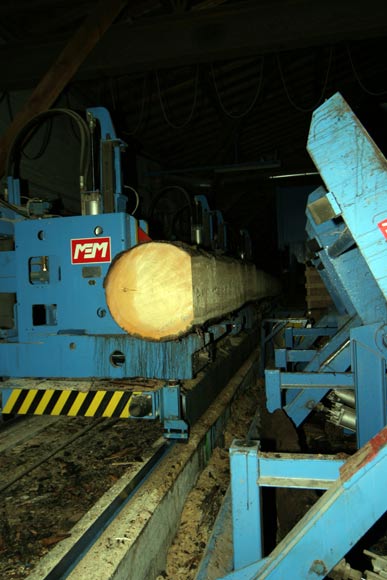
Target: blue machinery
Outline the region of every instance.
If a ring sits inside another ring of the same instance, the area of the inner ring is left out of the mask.
[[[91,152],[99,163],[99,182],[87,188],[87,153],[81,153],[80,183],[82,215],[71,217],[50,216],[50,202],[32,199],[21,206],[20,181],[16,170],[8,176],[6,199],[0,205],[0,365],[2,414],[54,414],[153,419],[159,418],[164,424],[165,437],[187,438],[189,426],[201,415],[253,348],[256,325],[254,310],[248,307],[220,322],[176,341],[164,342],[147,342],[130,337],[114,322],[106,306],[103,282],[112,259],[121,252],[147,239],[147,225],[127,213],[121,173],[121,151],[125,144],[117,138],[109,115],[104,108],[88,110],[88,126],[80,125],[83,140],[98,127],[100,134],[98,151]],[[221,214],[210,210],[205,198],[196,197],[196,218],[192,225],[193,241],[223,251],[227,244],[226,230]],[[222,347],[216,352],[216,344],[224,338]],[[226,338],[234,334],[233,346]],[[49,113],[58,114],[64,110],[54,110]],[[74,119],[75,113],[64,111]]]
[[[275,369],[265,371],[268,410],[284,409],[298,427],[314,408],[326,413],[329,420],[347,430],[356,431],[358,451],[348,460],[333,456],[261,452],[259,441],[234,441],[230,450],[233,539],[233,571],[222,578],[241,580],[266,579],[270,580],[324,578],[387,509],[386,493],[387,475],[387,403],[386,380],[387,340],[387,251],[387,162],[340,94],[336,94],[314,112],[308,142],[308,149],[328,190],[320,187],[309,196],[307,207],[307,230],[313,263],[320,273],[336,307],[336,314],[323,317],[314,327],[305,318],[291,322],[268,318],[263,335],[265,346],[280,328],[284,329],[283,347],[275,349]],[[287,536],[267,555],[263,553],[262,492],[263,487],[307,488],[327,490]],[[205,579],[206,558],[197,580]],[[216,529],[212,543],[220,531]]]
[[[323,318],[313,327],[305,322],[285,329],[285,346],[275,352],[276,369],[266,371],[267,404],[270,412],[282,407],[297,426],[316,408],[323,410],[333,422],[356,432],[359,451],[346,462],[335,456],[323,456],[263,453],[255,441],[235,441],[231,449],[234,570],[224,578],[241,579],[323,578],[386,510],[385,490],[387,481],[386,374],[387,340],[387,276],[384,263],[387,234],[387,162],[340,95],[335,95],[314,113],[307,147],[327,187],[312,192],[307,204],[307,228],[313,260],[331,294],[337,313]],[[0,280],[1,316],[0,367],[3,413],[37,413],[162,419],[167,437],[187,438],[189,424],[197,419],[254,345],[256,325],[252,311],[247,308],[231,318],[176,342],[152,343],[130,338],[114,323],[106,307],[103,282],[112,257],[146,237],[147,226],[126,213],[120,173],[120,150],[123,145],[116,137],[107,113],[100,109],[89,113],[101,126],[101,191],[89,191],[81,185],[83,215],[63,218],[51,216],[45,202],[35,201],[26,208],[20,205],[19,181],[12,175],[8,181],[8,200],[0,205]],[[261,491],[262,487],[280,487],[328,489],[272,553],[266,556],[262,548]],[[202,210],[196,224],[194,241],[201,241],[217,232],[217,244],[226,243],[221,217],[212,214],[202,199]],[[232,332],[236,335],[232,346],[225,345],[211,364],[214,345]]]

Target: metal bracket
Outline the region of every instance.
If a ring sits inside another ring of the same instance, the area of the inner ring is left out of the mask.
[[[188,439],[189,425],[182,418],[182,404],[180,384],[178,382],[174,383],[170,382],[161,389],[160,394],[160,418],[164,423],[164,435],[166,438],[181,439]]]

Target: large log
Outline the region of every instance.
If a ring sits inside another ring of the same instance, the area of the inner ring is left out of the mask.
[[[219,318],[240,308],[247,302],[278,294],[278,285],[272,277],[256,269],[254,265],[233,259],[208,253],[182,244],[152,241],[135,247],[119,255],[112,263],[105,281],[106,300],[111,314],[118,325],[132,335],[145,339],[159,341],[177,338],[187,333],[194,327]]]

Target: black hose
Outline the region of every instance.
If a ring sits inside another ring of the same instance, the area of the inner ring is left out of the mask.
[[[48,146],[49,142],[51,138],[53,123],[51,118],[47,124],[46,132],[44,136],[43,141],[37,153],[30,155],[25,151],[25,146],[23,147],[22,151],[22,155],[28,160],[33,161],[39,159],[45,152]],[[27,146],[29,140],[37,133],[39,127],[32,130],[31,135],[26,141],[25,145]]]
[[[165,196],[166,192],[173,189],[180,191],[185,197],[187,201],[187,205],[189,206],[190,210],[191,218],[193,211],[192,200],[187,191],[183,187],[176,185],[172,185],[170,186],[166,186],[160,190],[160,191],[151,202],[149,212],[149,216],[152,217],[155,208],[160,199]]]
[[[19,177],[19,171],[21,152],[34,133],[36,127],[44,121],[60,114],[65,114],[75,121],[79,129],[81,142],[80,143],[80,174],[86,181],[90,167],[90,133],[87,125],[80,115],[69,109],[65,109],[57,108],[42,112],[31,119],[21,130],[17,135],[10,147],[7,158],[6,166],[7,176]]]
[[[29,218],[28,214],[22,211],[19,207],[12,204],[3,199],[0,198],[0,205],[2,205],[8,209],[26,218]]]
[[[163,234],[166,239],[172,239],[172,238],[178,217],[180,216],[182,211],[188,208],[189,212],[189,226],[192,220],[193,214],[193,203],[191,198],[187,191],[182,187],[178,185],[171,185],[163,187],[160,191],[151,201],[148,218],[150,222],[153,218],[154,213],[157,205],[160,200],[171,190],[176,190],[183,194],[187,202],[181,207],[174,211],[171,220],[171,222],[167,224],[167,227],[163,227]],[[165,216],[166,216],[166,212],[163,212]],[[168,233],[168,227],[170,231]]]

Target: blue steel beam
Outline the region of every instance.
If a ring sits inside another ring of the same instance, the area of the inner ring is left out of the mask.
[[[292,338],[296,337],[310,337],[313,341],[320,337],[326,336],[331,337],[337,330],[337,326],[335,327],[330,326],[324,327],[316,325],[316,326],[308,328],[304,328],[290,327],[286,328],[285,335],[289,335],[289,341],[291,336]]]
[[[232,499],[233,533],[234,561],[234,568],[238,569],[262,558],[263,554],[262,547],[261,494],[257,484],[259,473],[257,458],[260,443],[256,441],[234,441],[230,449],[230,463]],[[248,531],[249,540],[247,543],[245,534],[239,532],[242,530]]]
[[[354,317],[347,321],[325,346],[319,351],[317,351],[312,361],[306,365],[304,372],[317,372],[323,370],[337,372],[342,372],[350,366],[349,337],[350,329],[360,325],[360,321],[358,317]],[[285,410],[295,423],[296,425],[300,425],[310,412],[316,405],[327,393],[329,389],[325,388],[315,388],[311,394],[308,389],[300,389],[296,396],[285,406]],[[266,391],[268,403],[268,410],[273,411],[277,408],[281,408],[281,398],[279,390],[278,379],[276,374],[271,375],[271,371],[266,371]]]
[[[382,342],[385,336],[385,328],[379,324],[375,324],[352,329],[351,336],[352,368],[354,372],[356,395],[357,439],[359,448],[383,428],[387,423],[387,396],[386,363],[386,349]],[[382,338],[378,349],[378,337]]]
[[[319,388],[323,387],[332,388],[354,389],[354,382],[352,373],[336,372],[311,373],[305,372],[286,372],[280,373],[279,370],[281,388],[287,389],[292,388],[298,388],[308,386],[308,388]]]
[[[315,357],[305,368],[305,372],[312,372],[317,374],[331,371],[336,372],[342,372],[350,366],[349,330],[348,325],[345,325],[333,338]],[[329,388],[314,388],[312,391],[308,388],[301,389],[293,399],[285,405],[284,409],[297,426],[303,422],[310,412],[325,395],[329,392]],[[352,319],[352,324],[354,324],[356,319]],[[345,342],[341,341],[345,338]],[[321,361],[325,356],[326,358]]]
[[[103,107],[93,107],[86,111],[99,121],[101,135],[100,146],[100,175],[104,177],[105,171],[103,163],[103,157],[102,153],[103,143],[111,143],[113,152],[114,174],[114,212],[126,212],[127,199],[123,193],[123,183],[121,161],[121,153],[128,145],[118,137],[115,130],[112,119],[108,110]]]
[[[287,369],[287,363],[307,362],[311,361],[315,355],[315,351],[311,350],[299,349],[275,349],[275,367]]]
[[[308,322],[308,318],[296,318],[292,317],[263,319],[261,323],[261,346],[260,375],[264,375],[266,359],[267,345],[272,343],[275,337],[279,336],[282,331],[284,335],[285,345],[287,349],[292,348],[297,349],[301,348],[305,350],[310,348],[318,338],[325,336],[333,336],[337,330],[337,322],[333,320],[331,315],[326,315],[313,327],[307,327]]]
[[[266,370],[266,384],[267,406],[270,413],[274,411],[282,406],[282,390],[294,389],[301,390],[301,394],[308,396],[308,409],[312,409],[315,405],[316,398],[314,394],[317,391],[319,397],[321,392],[327,393],[332,388],[338,390],[343,389],[345,390],[354,389],[354,379],[352,373],[334,372],[323,372],[319,373],[313,372],[283,372],[277,369]],[[291,408],[294,399],[286,406]],[[300,396],[298,391],[296,397]]]
[[[259,452],[258,456],[259,470],[258,485],[262,487],[279,487],[313,489],[328,489],[333,482],[339,477],[339,469],[344,464],[344,460],[340,459],[333,455],[323,455],[316,457],[315,455],[307,454],[277,453],[267,453]]]
[[[387,475],[387,426],[341,466],[340,476],[296,525],[290,533],[280,542],[269,556],[259,561],[248,563],[242,568],[224,576],[222,580],[278,580],[283,578],[318,579],[327,575],[355,544],[386,511],[385,490]],[[257,534],[250,535],[250,528],[245,528],[244,543],[257,551],[250,543],[256,539]],[[244,473],[253,472],[258,468],[253,466],[245,468]],[[250,454],[249,459],[257,465],[257,458]],[[256,513],[256,520],[260,519],[260,513]],[[244,547],[244,553],[249,553],[248,548]],[[241,538],[239,542],[243,545]]]

